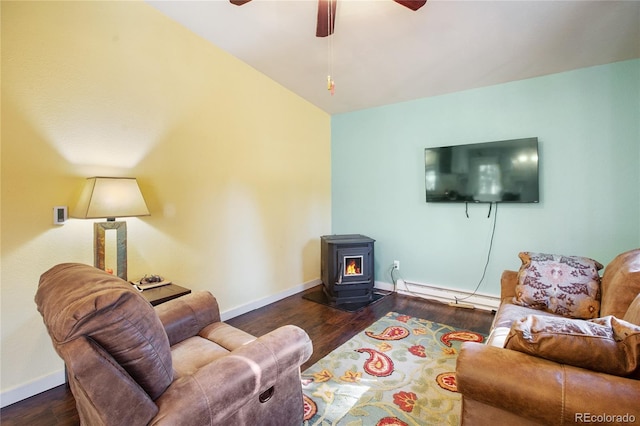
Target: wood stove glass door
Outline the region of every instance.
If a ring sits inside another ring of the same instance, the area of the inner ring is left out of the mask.
[[[352,247],[337,250],[337,271],[338,276],[336,282],[339,284],[345,283],[364,282],[370,281],[373,269],[371,251],[370,247]]]

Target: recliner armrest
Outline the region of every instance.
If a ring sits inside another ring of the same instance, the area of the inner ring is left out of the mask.
[[[249,404],[262,404],[259,400],[259,396],[274,386],[273,401],[264,402],[276,407],[284,401],[293,402],[300,407],[300,413],[290,413],[277,420],[286,424],[302,424],[302,397],[299,372],[300,367],[312,354],[312,344],[306,332],[297,326],[289,325],[279,328],[257,339],[202,367],[192,375],[183,377],[172,384],[162,396],[156,400],[160,413],[152,420],[151,425],[198,424],[233,424],[228,420]]]
[[[155,307],[156,312],[166,331],[171,346],[190,337],[197,335],[203,328],[212,323],[219,322],[220,318],[219,309],[217,301],[211,293],[204,291],[198,291],[166,302]]]
[[[519,416],[547,424],[574,424],[578,416],[587,414],[596,415],[633,415],[636,419],[640,419],[640,381],[596,372],[554,362],[512,350],[488,346],[476,343],[464,342],[457,360],[456,379],[458,390],[463,396],[488,405],[518,414]]]

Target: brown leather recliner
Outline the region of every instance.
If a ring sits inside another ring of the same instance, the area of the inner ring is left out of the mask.
[[[216,299],[209,292],[199,292],[169,301],[154,308],[128,283],[101,270],[83,264],[65,263],[54,267],[42,275],[35,300],[56,350],[66,363],[70,387],[75,397],[81,423],[88,425],[301,425],[303,415],[303,402],[299,368],[312,354],[312,343],[304,330],[292,325],[284,326],[258,338],[221,322]]]

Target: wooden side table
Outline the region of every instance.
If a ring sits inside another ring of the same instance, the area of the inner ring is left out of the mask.
[[[168,301],[190,293],[192,293],[190,289],[179,286],[175,284],[169,284],[159,287],[157,287],[145,290],[141,292],[142,296],[153,306],[155,306]]]

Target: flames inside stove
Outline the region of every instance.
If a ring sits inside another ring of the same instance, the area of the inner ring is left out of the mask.
[[[362,268],[363,256],[351,256],[345,257],[344,266],[344,275],[347,276],[362,275]]]

